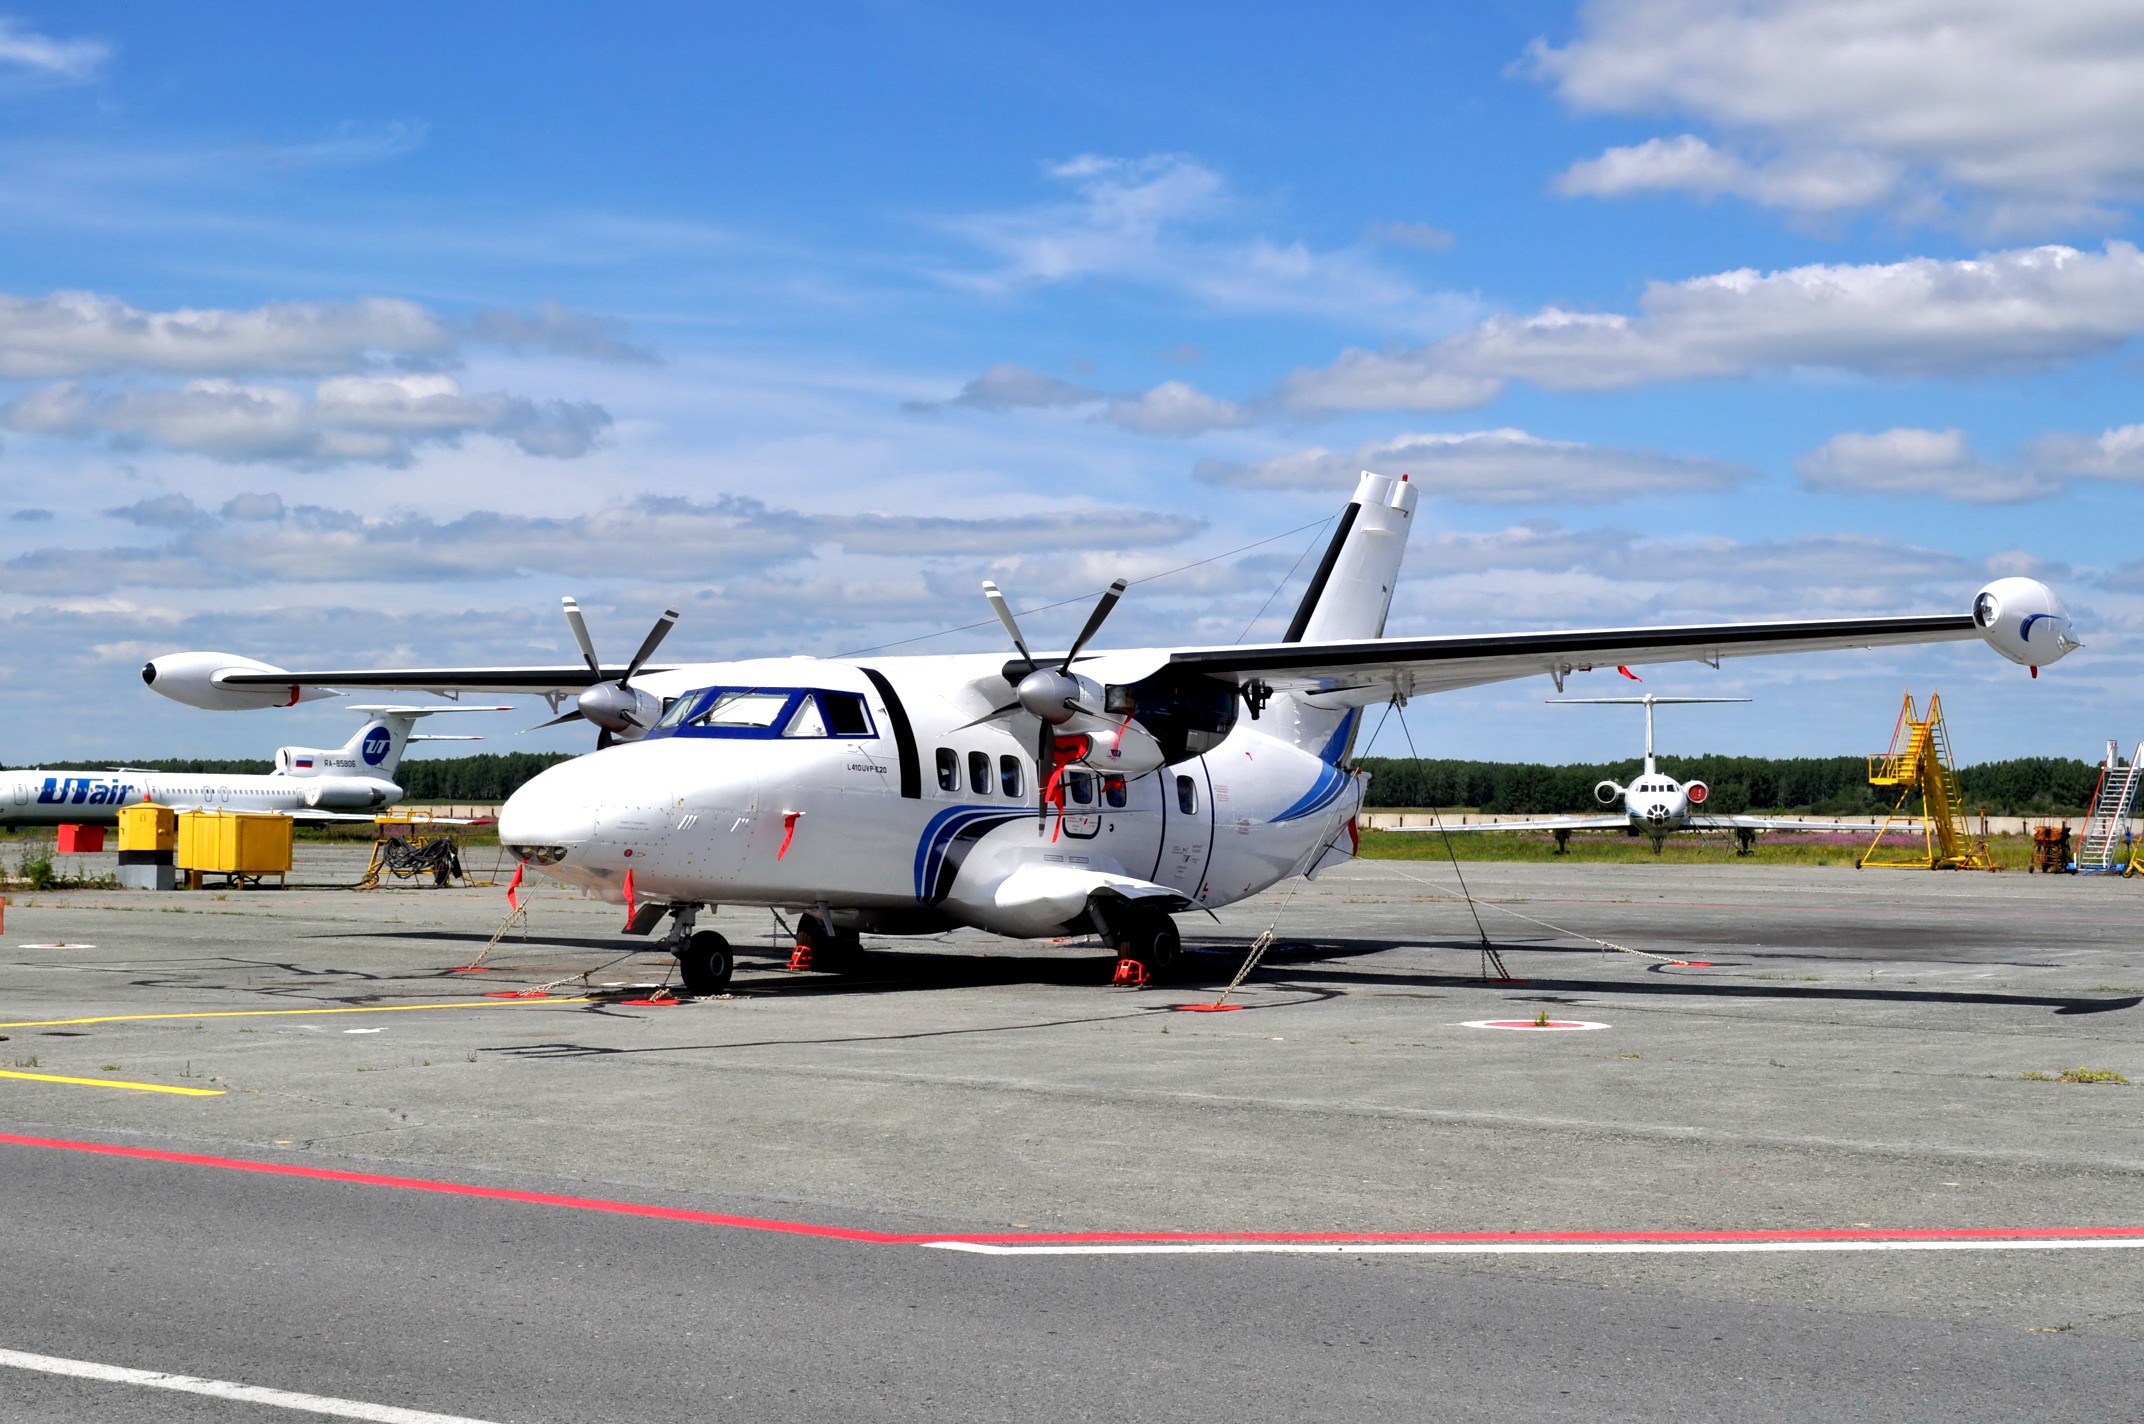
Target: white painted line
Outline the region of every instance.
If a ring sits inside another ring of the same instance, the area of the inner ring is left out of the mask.
[[[1057,1244],[1015,1245],[953,1241],[923,1242],[929,1248],[993,1255],[1298,1254],[1408,1254],[1453,1255],[1755,1253],[1770,1252],[2051,1250],[2058,1249],[2144,1249],[2144,1238],[2101,1239],[1849,1241],[1684,1242],[1580,1242],[1302,1243],[1298,1242]]]
[[[78,949],[95,949],[97,945],[84,943],[55,942],[51,943],[31,943],[19,944],[15,947],[24,950],[55,950]]]
[[[0,1365],[57,1375],[164,1389],[382,1424],[488,1424],[484,1420],[380,1404],[299,1393],[232,1382],[0,1349]]]
[[[1544,1023],[1530,1019],[1470,1020],[1460,1026],[1481,1029],[1533,1032],[1552,1032],[1602,1030],[1610,1026],[1604,1022],[1553,1020]]]

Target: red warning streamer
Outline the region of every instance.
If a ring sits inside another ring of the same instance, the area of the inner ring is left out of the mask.
[[[804,813],[797,810],[783,813],[784,835],[777,853],[777,861],[785,857],[793,839],[797,822]]]

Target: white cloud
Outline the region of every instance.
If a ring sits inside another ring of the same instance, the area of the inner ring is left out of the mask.
[[[1090,404],[1106,399],[1105,393],[1083,387],[1016,364],[1002,363],[986,369],[966,383],[957,395],[943,402],[909,402],[907,409],[925,411],[949,407],[962,407],[997,412],[1026,409],[1057,408]]]
[[[652,353],[630,341],[624,323],[615,318],[579,312],[548,300],[533,313],[501,309],[484,309],[472,315],[467,328],[472,339],[518,351],[536,351],[607,362],[650,363],[656,360]]]
[[[1610,148],[1597,158],[1576,163],[1553,181],[1552,189],[1560,194],[1611,197],[1650,192],[1683,191],[1706,197],[1737,195],[1767,205],[1812,212],[1865,206],[1887,196],[1900,181],[1896,168],[1861,153],[1810,155],[1758,165],[1718,149],[1694,135],[1684,134],[1671,139],[1654,138],[1634,146]]]
[[[1804,487],[1821,492],[1935,498],[1974,503],[2010,503],[2049,497],[2060,489],[2057,483],[2039,475],[1982,459],[1971,450],[1963,431],[1896,428],[1878,433],[1842,432],[1796,462]]]
[[[1566,175],[1567,189],[1607,194],[1677,187],[1700,193],[1734,193],[1774,206],[1805,211],[1881,202],[1912,215],[1931,189],[1990,223],[2009,226],[2104,218],[2103,208],[2144,196],[2144,150],[2133,139],[2144,118],[2144,22],[2132,0],[1969,0],[1966,4],[1922,0],[1594,0],[1580,9],[1576,37],[1560,48],[1537,40],[1528,52],[1531,70],[1580,113],[1681,116],[1711,126],[1731,153],[1712,160],[1688,148],[1614,150]]]
[[[1341,454],[1317,447],[1250,463],[1201,462],[1195,473],[1204,481],[1249,488],[1348,489],[1361,470],[1408,474],[1426,495],[1464,503],[1500,505],[1602,503],[1654,495],[1717,492],[1735,488],[1750,476],[1746,467],[1718,460],[1539,438],[1521,430],[1508,428],[1455,434],[1405,434]]]
[[[2144,484],[2144,423],[2108,429],[2094,438],[2067,434],[2052,434],[2033,443],[2026,452],[2027,462],[2039,469],[2064,476]]]
[[[536,401],[500,394],[468,396],[450,375],[344,376],[320,381],[312,392],[218,379],[192,382],[177,388],[94,390],[72,382],[44,387],[27,394],[0,414],[8,428],[25,433],[108,438],[124,447],[157,447],[232,462],[266,461],[313,467],[360,462],[406,465],[417,446],[480,434],[506,439],[528,454],[564,458],[585,454],[611,425],[608,413],[590,402]]]
[[[142,527],[176,531],[164,546],[117,548],[50,547],[32,550],[0,566],[0,582],[15,590],[86,592],[129,589],[285,586],[331,583],[482,581],[530,575],[730,581],[787,565],[812,565],[821,553],[839,549],[830,569],[853,559],[1007,558],[1034,550],[1128,550],[1176,544],[1204,527],[1196,518],[1138,509],[1058,509],[1008,516],[971,518],[880,513],[810,514],[734,497],[704,503],[676,497],[646,497],[581,515],[546,517],[483,510],[444,520],[410,511],[377,516],[317,505],[289,505],[273,493],[237,495],[214,514],[176,493],[108,512]],[[769,600],[793,596],[776,587]]]
[[[1236,404],[1206,394],[1181,381],[1167,381],[1136,396],[1111,400],[1105,412],[1105,419],[1120,428],[1146,434],[1188,436],[1245,423],[1248,415]]]
[[[1183,155],[1155,155],[1135,160],[1088,155],[1049,168],[1048,175],[1071,189],[1071,200],[950,220],[942,225],[992,258],[993,266],[941,273],[956,284],[992,294],[1088,279],[1127,281],[1181,293],[1201,305],[1226,312],[1304,316],[1413,332],[1448,329],[1479,309],[1471,299],[1424,290],[1359,247],[1318,251],[1303,243],[1230,233],[1250,216],[1218,171]]]
[[[15,19],[0,18],[0,64],[47,79],[77,81],[91,78],[109,57],[111,49],[102,42],[93,40],[57,40],[34,32]]]
[[[1584,312],[1552,307],[1524,316],[1498,316],[1428,347],[1348,351],[1327,367],[1295,373],[1275,393],[1282,406],[1306,413],[1378,409],[1450,410],[1485,403],[1512,380],[1560,390],[1613,388],[1648,382],[1737,376],[1807,367],[1905,378],[1969,375],[2042,367],[2115,349],[2144,329],[2144,255],[2129,243],[2111,242],[2098,253],[2057,246],[1995,251],[1970,260],[1911,259],[1891,264],[1819,264],[1766,273],[1738,270],[1646,287],[1635,314]]]
[[[111,296],[85,292],[61,292],[40,299],[0,295],[0,378],[44,378],[116,371],[148,371],[181,374],[231,374],[243,372],[315,374],[358,369],[380,357],[437,358],[451,355],[455,342],[444,322],[416,303],[384,297],[321,303],[273,303],[250,310],[182,309],[160,312],[142,310]]]

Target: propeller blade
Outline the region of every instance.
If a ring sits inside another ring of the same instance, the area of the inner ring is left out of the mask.
[[[1097,604],[1068,652],[1062,665],[1068,671],[1081,650],[1099,629],[1126,590],[1128,581],[1120,577],[1113,582]]]
[[[572,722],[582,720],[582,713],[577,709],[558,716],[525,730],[527,732],[542,730]]]
[[[1016,701],[997,708],[986,714],[960,726],[953,730],[963,730],[997,720],[1010,714],[1018,713],[1024,710],[1023,705]]]
[[[663,640],[679,617],[677,610],[668,608],[656,622],[628,665],[627,671],[619,681],[621,687],[626,685],[639,671]]]
[[[987,580],[982,583],[983,592],[1011,639],[1031,670],[1037,665],[1024,639],[1009,605],[996,584]]]
[[[593,643],[576,600],[570,596],[562,598],[564,613],[590,671],[600,677],[601,667],[595,652]]]

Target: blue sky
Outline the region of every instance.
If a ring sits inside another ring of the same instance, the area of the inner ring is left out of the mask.
[[[2036,683],[1982,649],[1784,659],[1648,675],[1653,690],[1754,694],[1754,707],[1692,711],[1662,734],[1675,747],[1803,755],[1879,747],[1904,687],[1943,686],[1963,755],[2085,754],[2132,724],[2144,424],[2135,339],[2143,331],[2144,19],[2131,4],[1623,1],[1268,16],[1234,7],[1100,7],[1035,19],[992,7],[824,6],[800,17],[680,7],[13,7],[0,19],[0,655],[6,758],[249,752],[335,734],[344,713],[209,715],[154,699],[135,677],[149,653],[211,646],[293,663],[511,661],[571,656],[556,597],[574,592],[618,656],[666,602],[685,612],[666,654],[834,653],[975,621],[983,576],[1032,606],[1148,575],[1111,625],[1112,641],[1229,641],[1278,631],[1291,568],[1365,466],[1411,473],[1426,495],[1392,630],[1432,632],[1959,608],[1994,573],[2034,572],[2066,595],[2089,648]],[[1420,703],[1416,736],[1445,754],[1549,759],[1626,755],[1638,734],[1613,715],[1543,709],[1546,679]],[[495,718],[489,749],[577,745],[514,714]],[[992,648],[983,628],[912,646]]]

